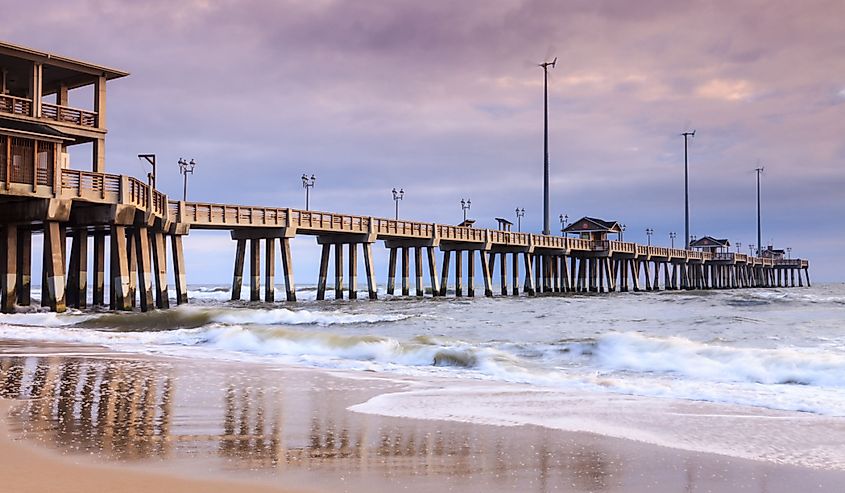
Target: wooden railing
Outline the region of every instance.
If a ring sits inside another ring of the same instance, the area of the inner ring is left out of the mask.
[[[121,184],[121,177],[118,175],[114,175],[71,169],[61,169],[61,186],[63,195],[69,195],[90,200],[112,202],[118,202],[120,198]]]
[[[8,95],[0,95],[0,112],[13,114],[26,115],[28,116],[32,114],[32,100]]]
[[[96,127],[97,123],[97,113],[72,107],[57,105],[41,102],[41,117],[50,120],[62,123],[70,123],[82,126],[92,127]]]
[[[166,195],[133,177],[62,168],[60,176],[61,196],[96,202],[132,205],[157,216],[190,226],[226,229],[241,227],[294,227],[310,234],[330,233],[351,233],[374,234],[382,237],[438,239],[444,241],[478,243],[494,246],[531,247],[542,250],[563,250],[569,252],[603,252],[688,260],[711,261],[735,260],[757,266],[808,267],[808,261],[801,259],[778,259],[754,257],[739,253],[723,252],[716,253],[642,245],[635,243],[611,240],[594,241],[585,239],[486,229],[316,211],[306,211],[293,209],[191,202],[168,201]]]

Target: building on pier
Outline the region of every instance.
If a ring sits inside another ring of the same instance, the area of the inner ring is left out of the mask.
[[[775,249],[772,245],[768,245],[766,249],[761,252],[760,256],[763,258],[778,260],[783,260],[785,257],[785,251],[782,249]]]
[[[564,233],[572,233],[577,234],[580,239],[595,241],[608,241],[608,234],[614,233],[617,234],[622,234],[622,228],[619,222],[615,221],[609,221],[585,216],[578,220],[573,222],[564,229]]]
[[[708,252],[712,254],[728,252],[731,245],[728,239],[718,239],[711,236],[705,236],[695,240],[690,243],[690,248],[704,252]]]

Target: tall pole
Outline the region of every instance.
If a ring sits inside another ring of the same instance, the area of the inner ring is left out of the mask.
[[[548,139],[548,66],[554,67],[557,59],[556,57],[552,62],[545,62],[538,65],[544,69],[544,222],[543,235],[550,235],[549,186],[549,162]]]
[[[684,140],[685,174],[684,172],[685,180],[685,249],[689,250],[690,241],[689,230],[689,197],[688,190],[689,192],[688,167],[688,138],[695,135],[695,130],[682,133]]]
[[[759,251],[762,245],[761,240],[761,174],[764,168],[760,167],[755,169],[757,176],[757,239],[758,257],[759,255]]]

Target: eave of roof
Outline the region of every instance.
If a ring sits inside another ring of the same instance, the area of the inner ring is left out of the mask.
[[[48,138],[52,140],[75,140],[74,137],[67,135],[54,128],[44,124],[20,120],[4,118],[0,117],[0,132],[6,130],[12,133],[23,134]]]
[[[66,66],[75,68],[88,73],[97,73],[104,74],[108,80],[124,77],[129,75],[129,73],[121,70],[91,63],[66,57],[52,53],[40,51],[35,49],[3,41],[0,41],[0,51],[3,51],[20,54],[26,58],[33,58],[40,59],[49,65],[51,61]]]

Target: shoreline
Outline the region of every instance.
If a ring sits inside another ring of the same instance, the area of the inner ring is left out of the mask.
[[[672,448],[582,431],[561,431],[532,425],[504,426],[371,415],[347,410],[381,396],[411,392],[413,380],[366,375],[343,376],[316,369],[283,368],[255,363],[210,363],[111,351],[107,349],[26,342],[14,349],[6,345],[0,361],[29,358],[30,375],[21,374],[21,382],[36,381],[37,374],[56,376],[55,404],[45,417],[37,399],[2,402],[4,411],[16,407],[14,414],[3,413],[4,445],[9,454],[46,467],[45,461],[63,464],[62,474],[31,480],[45,483],[15,483],[29,491],[50,491],[49,482],[65,474],[93,475],[117,481],[126,473],[160,481],[161,487],[188,488],[188,484],[174,481],[206,481],[203,491],[293,491],[279,486],[281,478],[296,480],[285,484],[321,491],[390,491],[400,484],[422,492],[444,482],[477,491],[507,491],[545,479],[557,484],[569,484],[573,491],[591,491],[600,487],[612,491],[647,491],[653,483],[675,491],[689,482],[712,485],[720,491],[740,490],[776,479],[785,492],[812,484],[815,491],[836,491],[845,479],[845,471],[812,469]],[[113,384],[112,390],[130,401],[98,402],[85,411],[89,397],[76,396],[70,401],[70,386],[83,392],[90,382],[102,388]],[[105,426],[85,414],[100,405],[113,408],[114,422]],[[173,392],[169,402],[161,402],[167,380]],[[103,376],[109,374],[133,381],[114,384]],[[59,419],[67,420],[69,412],[74,422],[54,430]],[[170,408],[168,422],[163,427],[161,409]],[[23,439],[9,441],[8,429]],[[165,440],[155,437],[165,427]],[[87,446],[100,449],[85,453]],[[92,369],[102,372],[94,379]],[[190,392],[184,403],[183,392]]]

